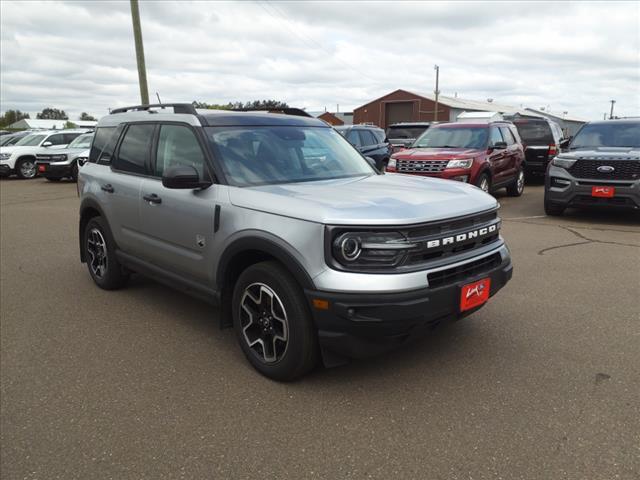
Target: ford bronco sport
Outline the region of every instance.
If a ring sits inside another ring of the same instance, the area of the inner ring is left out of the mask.
[[[79,227],[80,255],[96,285],[104,289],[122,288],[132,272],[142,273],[220,305],[221,326],[233,326],[243,352],[254,368],[272,379],[289,380],[307,373],[320,359],[328,366],[395,347],[444,321],[455,320],[476,311],[512,277],[511,255],[499,233],[498,201],[472,185],[429,178],[379,174],[347,140],[321,120],[283,114],[198,110],[187,104],[118,108],[98,122],[88,161],[80,170],[78,186],[81,199]]]

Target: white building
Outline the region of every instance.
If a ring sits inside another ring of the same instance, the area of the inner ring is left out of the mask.
[[[64,129],[67,122],[71,122],[78,128],[95,128],[97,121],[71,120],[62,120],[40,119],[23,119],[8,126],[9,129],[27,129],[50,130]]]

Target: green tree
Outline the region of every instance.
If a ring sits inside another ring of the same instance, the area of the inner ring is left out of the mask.
[[[7,110],[4,115],[0,117],[0,126],[4,127],[12,124],[23,119],[29,119],[30,117],[29,113],[24,113],[19,110]]]
[[[64,120],[68,120],[68,116],[64,110],[60,110],[55,108],[45,108],[42,112],[37,114],[36,119],[45,119]]]
[[[72,122],[67,120],[64,125],[64,129],[72,129],[77,128],[77,126],[76,124]]]
[[[82,112],[80,116],[79,120],[84,121],[96,121],[97,119],[91,115],[85,112]]]
[[[288,103],[275,100],[255,100],[253,101],[242,102],[240,101],[230,102],[226,104],[210,104],[203,102],[193,101],[194,108],[227,110],[262,110],[273,109],[288,108]]]

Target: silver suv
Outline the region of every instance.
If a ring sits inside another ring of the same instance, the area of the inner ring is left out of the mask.
[[[96,285],[107,290],[122,287],[132,272],[144,274],[220,305],[220,325],[233,327],[247,360],[262,374],[278,380],[291,380],[311,370],[321,358],[327,367],[394,347],[445,321],[458,319],[477,310],[512,277],[511,256],[500,234],[497,200],[471,185],[423,177],[381,174],[335,130],[318,119],[283,114],[198,110],[187,104],[119,108],[98,122],[88,161],[80,170],[78,187],[81,198],[79,233],[81,257]]]

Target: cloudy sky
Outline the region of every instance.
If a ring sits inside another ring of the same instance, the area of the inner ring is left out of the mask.
[[[140,7],[150,95],[159,92],[163,101],[204,101],[217,104],[235,100],[276,99],[310,110],[349,110],[398,88],[431,93],[434,88],[434,64],[439,64],[441,94],[481,100],[493,98],[496,102],[545,108],[585,119],[600,119],[609,109],[609,100],[616,99],[616,115],[640,115],[640,2],[582,2],[568,3],[478,2],[283,2],[259,0],[238,2],[204,2],[140,1]],[[100,117],[111,107],[140,103],[129,2],[16,2],[0,1],[0,110],[17,109],[34,113],[47,106],[65,109],[74,118],[83,110]]]

